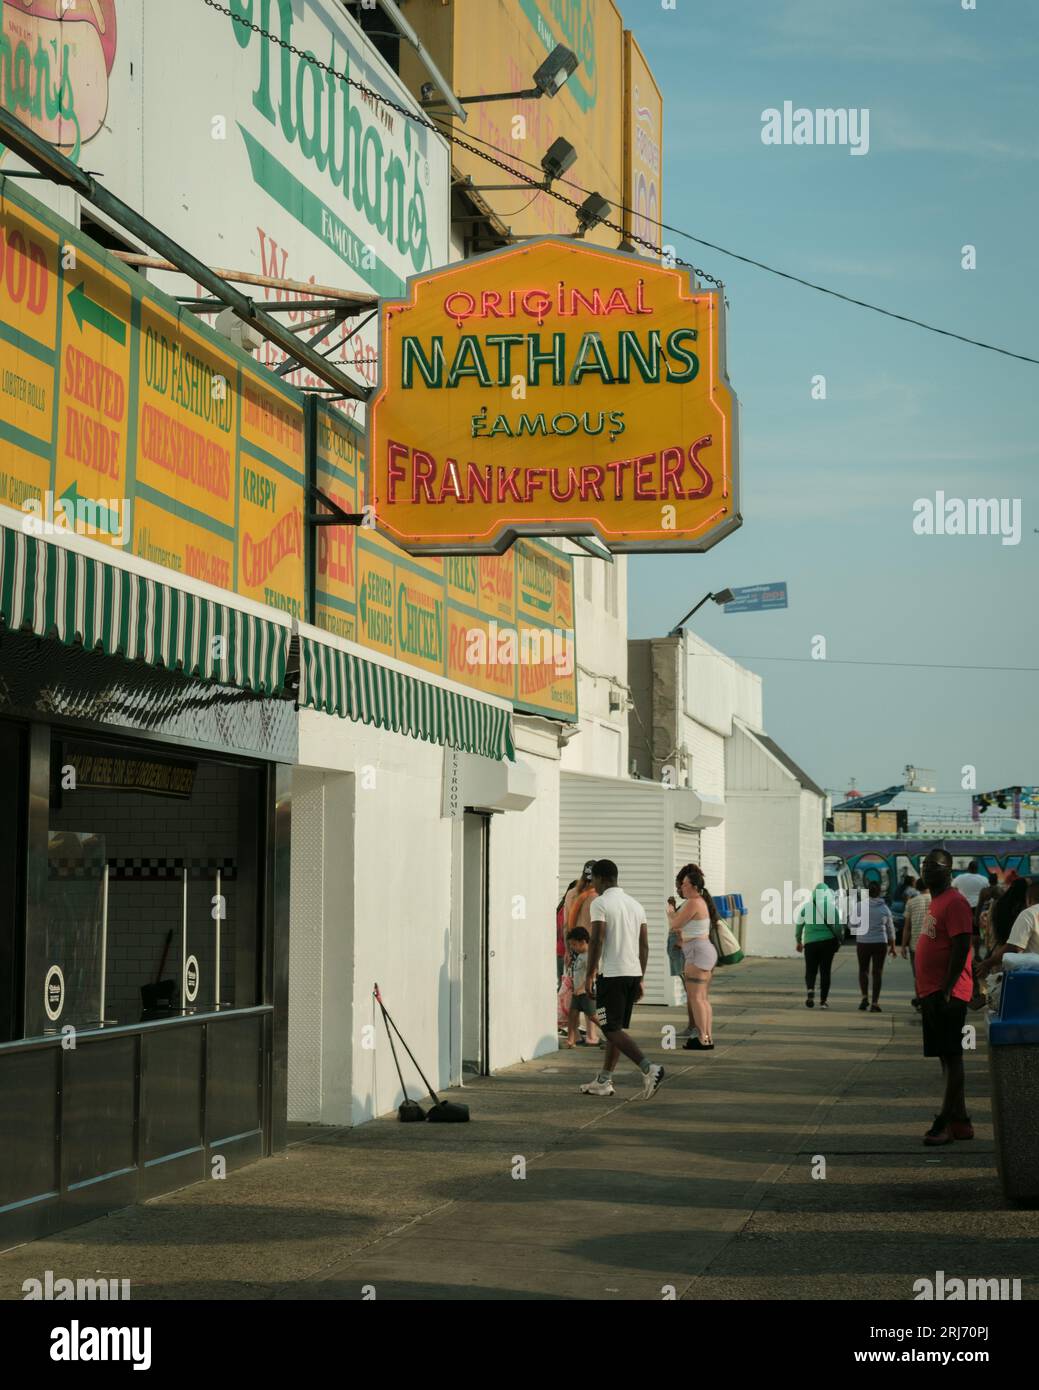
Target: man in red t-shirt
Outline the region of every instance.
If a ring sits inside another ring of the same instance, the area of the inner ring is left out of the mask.
[[[925,857],[921,873],[932,896],[917,945],[915,963],[916,992],[920,1002],[925,1057],[939,1057],[945,1078],[945,1092],[942,1109],[922,1142],[934,1146],[975,1137],[965,1103],[962,1040],[967,1004],[973,993],[971,962],[973,915],[969,901],[952,886],[952,856],[944,849],[934,849]]]

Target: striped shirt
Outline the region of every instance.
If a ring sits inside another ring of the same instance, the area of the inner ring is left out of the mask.
[[[929,892],[925,891],[918,894],[906,902],[905,922],[909,925],[910,931],[909,947],[915,950],[930,904],[931,896]]]

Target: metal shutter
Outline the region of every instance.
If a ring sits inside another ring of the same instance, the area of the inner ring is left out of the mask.
[[[700,832],[687,829],[676,828],[674,833],[675,853],[674,865],[676,875],[679,869],[690,863],[700,864]]]
[[[665,906],[667,898],[673,891],[674,871],[671,860],[675,832],[669,818],[669,792],[658,784],[647,781],[597,777],[584,774],[562,773],[560,779],[560,896],[588,858],[612,858],[618,865],[620,886],[643,905],[646,913],[650,950],[644,988],[644,1003],[661,1005],[675,1003],[666,954],[667,928]]]

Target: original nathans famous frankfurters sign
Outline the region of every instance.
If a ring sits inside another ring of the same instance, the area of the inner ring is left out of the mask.
[[[686,275],[633,256],[585,246],[571,239],[545,238],[412,278],[409,299],[384,304],[381,311],[382,385],[369,410],[369,504],[378,530],[411,554],[501,553],[519,536],[595,535],[614,552],[705,551],[738,526],[737,402],[725,376],[723,294],[692,287]]]

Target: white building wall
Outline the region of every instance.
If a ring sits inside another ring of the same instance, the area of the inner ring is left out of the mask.
[[[688,756],[688,785],[698,793],[725,799],[725,756],[726,740],[719,734],[688,716],[682,716],[682,742]],[[725,819],[717,826],[704,828],[700,833],[700,863],[709,890],[715,897],[733,890],[727,881],[727,823]]]
[[[793,924],[766,924],[762,919],[762,905],[769,901],[765,894],[779,893],[781,901],[785,902],[784,885],[790,879],[793,890],[802,885],[792,879],[800,864],[800,789],[794,782],[789,793],[758,791],[728,792],[727,797],[727,842],[731,891],[742,893],[748,916],[745,926],[744,949],[748,955],[778,957],[796,955]]]
[[[803,886],[812,888],[823,879],[823,832],[824,826],[823,815],[824,799],[808,789],[802,788],[800,802],[800,875]]]
[[[578,672],[578,707],[580,732],[564,746],[562,770],[609,777],[627,777],[629,773],[627,698],[627,557],[616,556],[612,565],[569,547],[574,556],[575,627]],[[610,709],[611,693],[618,708]]]
[[[324,975],[324,904],[325,774],[300,767],[294,771],[292,792],[293,830],[291,841],[288,1056],[288,1115],[294,1119],[320,1123],[323,1105],[322,1033],[324,1020],[320,986]]]
[[[685,631],[685,694],[684,713],[726,737],[731,734],[733,717],[738,718],[757,729],[762,729],[762,678],[711,646],[693,632]]]
[[[536,771],[537,798],[526,810],[495,815],[491,823],[490,846],[490,1010],[490,1064],[492,1071],[557,1049],[556,1012],[555,923],[560,785],[559,749],[555,729],[544,722],[517,717],[515,723],[517,754]]]
[[[754,739],[748,736],[737,726],[726,746],[726,784],[731,791],[748,790],[789,791],[791,784],[791,774]]]
[[[434,1085],[449,1084],[451,1035],[447,982],[449,967],[448,940],[452,906],[453,822],[440,819],[443,748],[349,720],[305,710],[300,712],[300,766],[295,775],[293,886],[290,922],[290,1118],[338,1124],[358,1123],[391,1109],[400,1101],[399,1085],[372,990],[376,982],[417,1059]],[[319,845],[325,877],[319,899],[303,877],[314,870]],[[333,883],[327,875],[346,864],[353,870]],[[346,1061],[346,1073],[336,1071],[335,1060]]]
[[[729,867],[732,891],[742,892],[749,913],[745,948],[749,954],[788,956],[795,954],[792,904],[797,890],[813,888],[821,879],[823,850],[822,825],[823,798],[801,785],[788,769],[737,725],[732,738],[726,741]],[[778,895],[784,919],[782,925],[762,920],[767,895]]]
[[[444,748],[356,722],[305,710],[300,713],[300,765],[294,776],[292,895],[290,925],[290,1006],[289,1119],[353,1125],[395,1109],[402,1096],[373,989],[378,982],[384,1001],[434,1088],[450,1086],[460,1079],[461,822],[441,818]],[[489,1065],[495,1070],[555,1048],[554,922],[559,791],[557,741],[551,725],[517,720],[517,751],[536,772],[537,798],[526,810],[491,817],[489,860]],[[401,1055],[410,1092],[422,1090],[411,1064]]]

